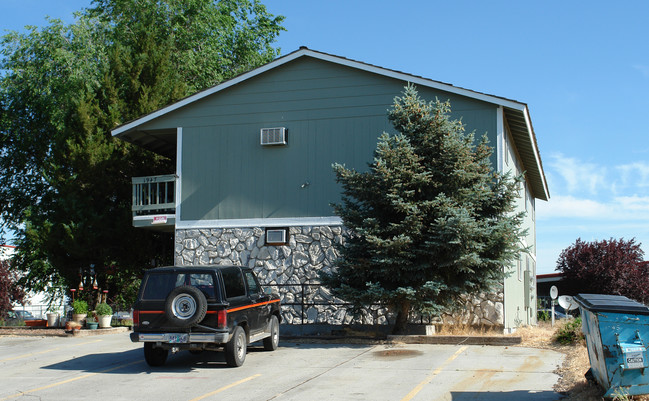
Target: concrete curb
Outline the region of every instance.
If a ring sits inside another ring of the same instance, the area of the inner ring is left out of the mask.
[[[387,340],[394,343],[417,344],[439,344],[462,345],[481,345],[504,346],[511,346],[521,344],[523,338],[514,336],[453,336],[435,335],[431,336],[415,335],[388,335]]]
[[[112,334],[130,331],[128,327],[113,327],[109,328],[99,328],[95,330],[87,330],[89,329],[81,330],[73,330],[70,332],[66,332],[66,336],[78,337],[95,336],[97,335]]]
[[[127,327],[115,327],[93,330],[84,329],[75,331],[67,331],[62,328],[53,328],[15,327],[0,327],[0,337],[5,336],[11,336],[20,337],[24,336],[29,337],[81,337],[127,332],[131,329]]]

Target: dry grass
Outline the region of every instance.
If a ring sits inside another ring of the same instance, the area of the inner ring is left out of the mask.
[[[473,326],[467,325],[456,324],[452,325],[444,325],[436,326],[436,335],[448,335],[477,336],[495,336],[502,335],[502,329],[499,327],[491,325],[489,326]]]
[[[604,389],[595,383],[586,380],[585,374],[590,367],[585,340],[575,345],[561,345],[553,340],[556,331],[564,323],[558,322],[554,328],[547,322],[540,322],[539,326],[521,328],[514,334],[522,338],[521,346],[551,349],[562,353],[566,356],[563,365],[555,372],[560,376],[554,390],[566,396],[561,400],[572,401],[596,401],[603,400]],[[619,400],[649,401],[649,396],[620,397]]]

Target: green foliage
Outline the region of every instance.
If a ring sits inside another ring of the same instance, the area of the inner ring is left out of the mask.
[[[563,345],[571,345],[583,340],[584,336],[582,330],[582,321],[581,317],[580,317],[573,320],[569,320],[562,325],[557,330],[555,334],[555,341],[556,341]]]
[[[133,320],[131,319],[119,319],[113,318],[112,323],[111,321],[111,326],[116,327],[132,327],[133,325]]]
[[[519,255],[519,238],[523,233],[520,228],[523,215],[513,213],[519,181],[495,172],[490,163],[491,149],[486,138],[476,142],[473,134],[467,134],[460,122],[449,118],[451,107],[448,102],[424,102],[413,87],[408,85],[402,97],[397,97],[388,117],[398,133],[394,135],[384,134],[380,136],[373,161],[366,172],[351,171],[339,163],[332,166],[343,189],[343,203],[334,206],[348,231],[344,244],[337,247],[340,256],[334,273],[321,275],[322,280],[335,294],[360,306],[378,302],[390,305],[398,312],[395,332],[403,329],[411,310],[425,314],[435,315],[446,309],[454,307],[460,296],[491,290],[505,278],[503,266],[510,265]]]
[[[551,319],[551,315],[549,311],[544,310],[542,311],[538,311],[537,316],[537,320],[540,321],[550,321]]]
[[[24,320],[20,319],[4,318],[0,318],[0,327],[22,327],[26,326],[26,324]]]
[[[101,303],[96,306],[95,311],[98,316],[103,316],[112,315],[113,311],[111,307],[106,303]]]
[[[100,286],[114,294],[120,292],[124,282],[134,282],[153,261],[158,265],[172,263],[173,235],[132,228],[131,199],[131,177],[165,174],[175,171],[174,155],[160,156],[111,137],[110,129],[273,59],[280,52],[271,46],[281,29],[282,17],[273,17],[257,0],[95,0],[92,7],[77,14],[77,21],[69,26],[52,19],[43,28],[31,27],[25,34],[11,32],[1,38],[0,45],[0,198],[0,227],[15,230],[18,248],[15,263],[25,274],[20,282],[29,289],[45,291],[48,282],[75,287],[79,281],[78,269],[95,263]],[[110,280],[110,268],[120,270],[119,280]]]
[[[87,302],[83,300],[78,299],[73,302],[73,308],[74,314],[87,314],[88,312],[88,304]]]

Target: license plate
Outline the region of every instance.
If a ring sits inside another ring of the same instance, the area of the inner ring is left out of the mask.
[[[168,343],[187,343],[188,341],[188,334],[167,334],[167,339]]]

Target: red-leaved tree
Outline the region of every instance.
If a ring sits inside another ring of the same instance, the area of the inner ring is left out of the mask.
[[[5,317],[7,312],[12,309],[12,303],[15,302],[22,303],[26,295],[24,289],[18,285],[18,276],[16,272],[11,270],[9,262],[6,260],[0,260],[0,318]]]
[[[649,263],[643,260],[644,253],[641,249],[641,245],[634,240],[615,239],[587,242],[577,239],[575,243],[562,251],[557,262],[556,270],[563,273],[566,287],[572,293],[586,293],[623,295],[642,303],[649,302]]]

